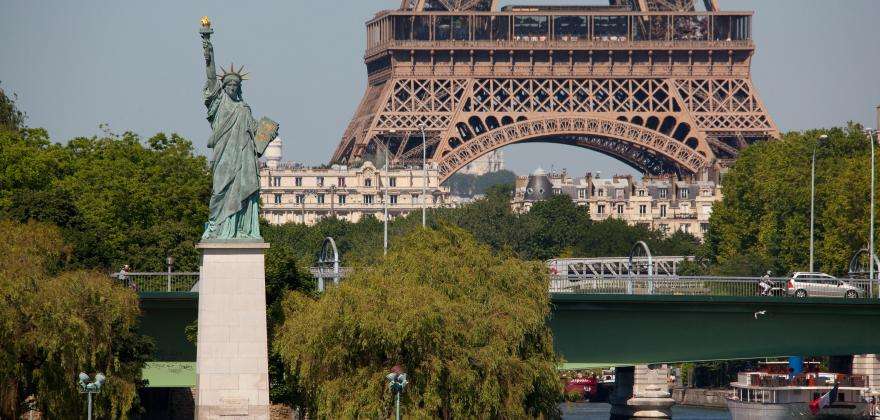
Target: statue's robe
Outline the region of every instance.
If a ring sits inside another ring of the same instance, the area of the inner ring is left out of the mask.
[[[204,93],[207,110],[207,118],[212,128],[212,134],[208,141],[208,147],[213,149],[213,158],[211,164],[213,176],[212,194],[209,207],[210,215],[202,240],[254,240],[261,239],[259,228],[259,189],[258,158],[255,148],[254,137],[258,126],[248,105],[243,101],[235,101],[224,91],[220,82],[214,82],[207,85]]]

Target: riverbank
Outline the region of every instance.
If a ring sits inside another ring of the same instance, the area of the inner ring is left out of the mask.
[[[671,392],[673,400],[679,405],[714,408],[726,408],[725,398],[731,394],[733,390],[723,389],[709,389],[687,388],[674,388]]]

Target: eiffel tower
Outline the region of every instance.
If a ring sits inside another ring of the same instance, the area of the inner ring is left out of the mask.
[[[441,181],[484,154],[513,143],[538,142],[565,144],[587,148],[616,158],[647,174],[668,173],[714,179],[750,144],[779,135],[750,78],[750,62],[756,48],[751,38],[752,12],[720,12],[715,0],[702,1],[705,10],[698,10],[695,0],[610,0],[608,6],[508,6],[498,9],[498,0],[403,0],[400,9],[379,12],[367,25],[367,47],[365,57],[369,85],[331,160],[335,163],[355,163],[387,151],[393,164],[421,164],[424,132],[427,159],[438,166]]]

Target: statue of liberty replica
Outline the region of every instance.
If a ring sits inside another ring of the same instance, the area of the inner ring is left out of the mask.
[[[278,124],[266,117],[256,122],[248,105],[242,98],[242,82],[248,78],[241,65],[237,70],[233,64],[218,77],[215,66],[214,52],[210,37],[213,32],[207,17],[202,17],[200,33],[202,37],[207,78],[204,90],[204,102],[207,109],[207,118],[213,131],[206,145],[213,151],[211,162],[213,184],[209,208],[210,214],[202,241],[262,241],[259,228],[259,192],[260,188],[258,162],[269,143],[277,137]]]

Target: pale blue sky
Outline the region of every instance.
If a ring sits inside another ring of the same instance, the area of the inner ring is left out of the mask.
[[[28,113],[30,126],[46,127],[56,141],[99,133],[98,124],[107,123],[113,131],[132,130],[146,137],[160,131],[177,132],[191,139],[202,152],[209,132],[200,95],[204,74],[197,20],[203,15],[210,15],[217,31],[213,38],[219,64],[245,64],[253,78],[244,85],[245,97],[257,116],[267,115],[281,123],[286,159],[316,164],[327,162],[362,95],[366,83],[363,62],[364,22],[378,10],[399,7],[399,0],[174,1],[154,0],[146,2],[81,0],[73,1],[2,0],[0,15],[0,80],[4,89],[20,94],[20,107]],[[783,131],[845,124],[850,119],[874,127],[874,108],[880,101],[880,29],[880,0],[718,0],[723,10],[756,10],[753,30],[758,49],[753,64],[753,78],[772,117]],[[592,169],[610,173],[632,172],[626,165],[588,150],[548,144],[527,144],[504,148],[509,167],[522,174],[538,166],[564,168],[577,173]],[[502,0],[502,4],[602,4],[596,0]]]

